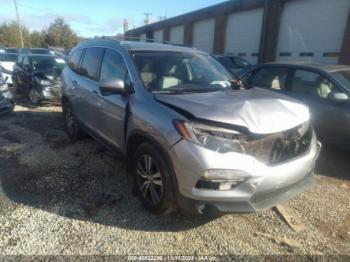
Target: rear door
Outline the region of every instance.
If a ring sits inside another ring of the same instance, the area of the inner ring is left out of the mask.
[[[76,91],[78,98],[78,104],[75,109],[81,122],[88,128],[95,132],[98,128],[97,119],[95,119],[99,117],[96,113],[97,101],[97,97],[99,90],[99,79],[100,67],[104,51],[104,48],[98,47],[88,47],[84,52],[80,67],[78,72],[79,72],[80,77],[77,78],[76,87]]]
[[[304,102],[309,106],[313,123],[317,134],[322,138],[335,143],[348,143],[349,135],[348,125],[349,121],[349,113],[350,107],[348,102],[338,102],[330,99],[331,93],[341,93],[343,92],[333,80],[329,78],[323,73],[315,71],[302,69],[296,69],[293,73],[290,88],[290,95]]]
[[[99,90],[97,96],[95,105],[96,107],[96,129],[101,136],[112,145],[121,150],[124,148],[125,134],[124,135],[126,109],[129,98],[126,94],[119,94],[103,95]],[[115,50],[110,49],[106,49],[102,63],[100,77],[100,82],[115,80],[124,80],[126,88],[131,88],[131,81],[125,61],[121,53]]]

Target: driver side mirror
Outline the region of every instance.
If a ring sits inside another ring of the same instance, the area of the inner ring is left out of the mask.
[[[101,82],[100,84],[100,88],[101,94],[107,96],[107,95],[118,94],[124,94],[126,91],[125,84],[123,80],[119,79],[115,79],[111,80],[106,80]]]
[[[341,102],[345,102],[349,101],[349,96],[347,94],[343,93],[331,93],[329,96],[329,97],[332,101]]]

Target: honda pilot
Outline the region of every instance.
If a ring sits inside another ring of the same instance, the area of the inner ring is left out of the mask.
[[[206,53],[190,48],[175,45],[151,42],[121,41],[109,39],[95,39],[82,42],[72,50],[68,64],[61,75],[62,89],[62,104],[66,131],[71,140],[77,141],[85,132],[107,146],[122,153],[126,159],[128,173],[133,176],[135,190],[146,209],[158,214],[167,214],[180,209],[202,214],[219,214],[231,212],[253,212],[272,207],[306,190],[313,182],[313,171],[321,147],[310,124],[310,116],[308,108],[294,99],[256,87],[246,89],[216,60]]]

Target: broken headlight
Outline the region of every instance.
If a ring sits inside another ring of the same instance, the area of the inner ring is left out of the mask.
[[[244,149],[240,141],[241,134],[234,130],[218,127],[212,126],[196,123],[191,123],[179,121],[174,121],[175,126],[183,138],[193,143],[206,148],[213,151],[221,153],[236,152],[240,153],[244,153]]]

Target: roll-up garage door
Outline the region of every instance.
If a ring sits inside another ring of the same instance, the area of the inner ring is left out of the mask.
[[[140,40],[144,41],[145,40],[147,39],[146,33],[144,33],[140,35]]]
[[[213,19],[208,19],[210,20],[205,20],[199,21],[194,23],[193,28],[193,46],[200,50],[210,53],[213,52],[214,40],[215,20]]]
[[[245,59],[254,64],[257,63],[258,59],[262,26],[263,15],[263,11],[262,7],[257,9],[231,14],[228,18],[226,32],[225,50],[227,53],[231,53],[236,56],[239,56]]]
[[[156,30],[155,32],[154,30],[153,36],[154,40],[159,41],[161,41],[159,42],[163,41],[163,30]]]
[[[184,42],[184,26],[175,26],[177,27],[172,27],[170,30],[170,42],[174,44],[183,44]]]
[[[350,5],[350,0],[305,0],[299,1],[286,2],[282,14],[277,48],[276,61],[300,61],[326,63],[336,63],[338,62],[348,14]]]

